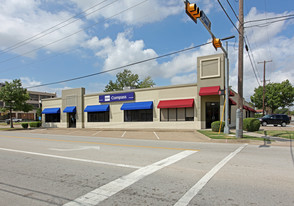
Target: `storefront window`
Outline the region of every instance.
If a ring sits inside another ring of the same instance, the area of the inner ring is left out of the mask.
[[[88,112],[88,122],[109,122],[109,111],[105,111],[107,112]]]
[[[161,121],[194,121],[194,109],[193,107],[189,108],[191,107],[187,108],[164,108],[160,110],[161,117]]]
[[[143,121],[141,122],[153,121],[153,110],[151,109],[147,109],[145,110],[125,110],[124,113],[124,121],[127,122],[138,122]]]
[[[55,113],[57,114],[45,114],[45,122],[60,122],[60,113]]]

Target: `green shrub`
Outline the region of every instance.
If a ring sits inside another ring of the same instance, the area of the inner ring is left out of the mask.
[[[264,116],[261,114],[255,113],[254,117],[256,118],[260,118]]]
[[[250,132],[257,131],[259,131],[260,125],[260,121],[258,119],[254,118],[247,118],[243,120],[243,129]]]
[[[21,123],[22,128],[27,129],[28,127],[28,123]]]
[[[31,128],[36,128],[41,126],[43,124],[40,122],[30,122],[30,124],[29,124]]]
[[[219,132],[220,125],[220,121],[214,121],[216,122],[212,122],[211,127],[213,132]],[[224,131],[225,123],[226,122],[222,122],[221,128],[221,132],[223,132]]]

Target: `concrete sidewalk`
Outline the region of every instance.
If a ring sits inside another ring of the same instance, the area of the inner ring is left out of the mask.
[[[157,140],[162,141],[162,140],[169,141],[174,141],[197,142],[210,142],[211,139],[200,133],[194,130],[152,130],[148,129],[144,130],[139,130],[105,129],[81,128],[32,128],[34,129],[18,130],[12,130],[17,131],[24,133],[48,134],[65,135],[77,136],[98,137],[122,138],[131,139]]]
[[[230,143],[246,143],[256,145],[263,145],[267,139],[271,141],[271,145],[280,146],[287,146],[292,145],[292,140],[277,137],[269,136],[265,137],[264,134],[260,134],[252,132],[243,131],[244,135],[255,137],[265,138],[265,141],[256,140],[252,140],[244,138],[240,139],[211,139],[202,134],[195,130],[157,130],[145,129],[138,130],[130,129],[126,130],[118,129],[111,129],[77,128],[36,128],[19,130],[21,127],[21,125],[14,125],[15,130],[8,130],[11,131],[18,131],[24,133],[50,134],[59,135],[85,136],[95,138],[104,137],[115,138],[138,139],[147,140],[170,141],[198,142]],[[1,125],[0,128],[9,128],[9,125],[5,126]],[[235,130],[231,130],[232,133],[235,133]],[[231,135],[234,136],[234,134]]]

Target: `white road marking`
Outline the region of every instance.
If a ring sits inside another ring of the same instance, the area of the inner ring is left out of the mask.
[[[160,139],[156,132],[153,132],[155,136],[156,136],[158,140]]]
[[[91,206],[96,205],[101,202],[131,185],[149,175],[184,158],[198,151],[188,151],[186,150],[162,160],[152,164],[139,169],[129,174],[119,178],[88,193],[68,203],[64,204],[64,206]]]
[[[12,152],[22,153],[26,154],[42,156],[47,157],[62,159],[77,161],[86,162],[88,163],[101,164],[120,167],[132,168],[137,169],[142,168],[142,167],[130,165],[122,164],[112,163],[99,161],[83,159],[78,158],[74,158],[62,156],[53,155],[40,153],[32,152],[17,150],[12,149],[0,148],[0,150]]]
[[[100,146],[80,146],[80,147],[68,149],[51,148],[49,148],[49,150],[60,151],[75,151],[84,150],[93,149],[100,150]]]
[[[102,131],[99,131],[95,133],[91,135],[93,136],[96,135]]]
[[[125,136],[126,132],[125,130],[121,137],[123,138]]]
[[[173,206],[185,206],[189,204],[189,203],[198,193],[210,180],[224,165],[228,162],[237,154],[247,146],[249,144],[244,144],[244,145],[240,147],[233,152],[231,153],[215,166],[205,175],[188,191],[186,193],[182,198],[178,200],[178,202]]]

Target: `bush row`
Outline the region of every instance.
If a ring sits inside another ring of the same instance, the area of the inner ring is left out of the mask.
[[[42,123],[43,122],[31,122],[29,123],[23,123],[21,124],[22,128],[27,129],[29,125],[30,127],[31,128],[36,128],[41,127]]]
[[[259,130],[260,126],[260,121],[258,119],[254,118],[247,118],[243,120],[243,129],[250,132],[257,131]]]
[[[243,129],[250,132],[257,131],[259,131],[260,125],[260,121],[258,119],[254,118],[247,118],[243,120]],[[220,121],[216,121],[212,123],[211,126],[213,132],[219,132],[220,124],[221,123]],[[221,128],[221,132],[223,132],[224,131],[225,123],[226,122],[222,122]]]
[[[225,122],[222,122],[222,125],[221,122],[220,121],[216,121],[212,123],[211,126],[213,132],[219,132],[220,124],[221,124],[221,132],[225,131],[224,130],[225,124]]]

